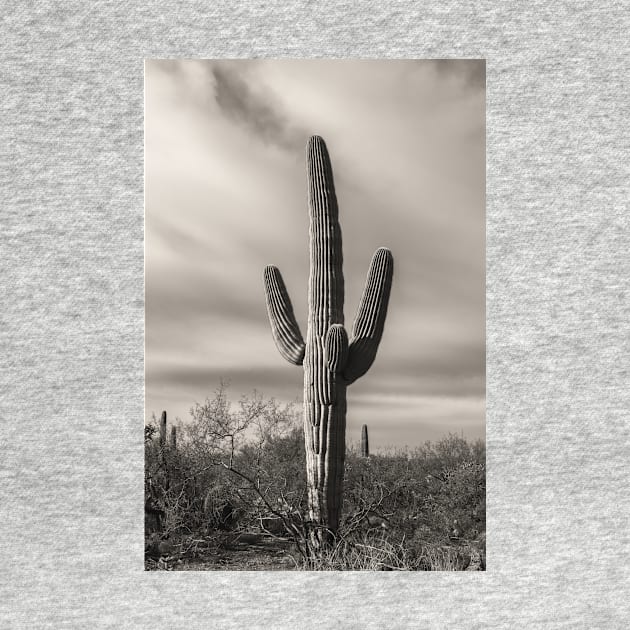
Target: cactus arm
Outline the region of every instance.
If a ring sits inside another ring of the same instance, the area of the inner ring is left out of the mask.
[[[264,282],[268,314],[272,330],[273,338],[280,353],[286,360],[295,365],[302,365],[305,351],[305,343],[294,315],[293,307],[280,272],[275,266],[267,266],[264,271]]]
[[[339,324],[333,324],[328,331],[325,340],[325,349],[327,365],[330,371],[334,374],[342,372],[346,364],[348,353],[348,337],[345,328]]]
[[[348,338],[347,333],[343,325],[339,324],[332,324],[328,330],[324,342],[324,355],[326,367],[330,373],[328,378],[324,379],[324,394],[323,403],[330,405],[337,405],[340,400],[340,391],[345,397],[345,381],[343,375],[343,371],[347,362],[348,352]]]
[[[349,347],[347,364],[343,374],[348,385],[365,374],[373,363],[383,332],[391,288],[393,273],[393,257],[390,250],[380,247],[373,256],[366,284],[353,326],[352,338]]]

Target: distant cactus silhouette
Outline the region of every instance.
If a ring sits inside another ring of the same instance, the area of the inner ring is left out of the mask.
[[[307,170],[310,223],[310,272],[308,290],[308,323],[305,343],[295,318],[291,302],[279,270],[273,266],[267,266],[264,271],[267,309],[275,342],[281,355],[292,364],[304,366],[304,418],[309,517],[324,532],[336,533],[340,521],[345,453],[346,407],[346,387],[367,372],[374,360],[383,331],[393,276],[393,256],[387,248],[380,248],[374,254],[350,339],[343,324],[344,282],[342,268],[342,243],[331,163],[323,138],[312,136],[307,144]],[[321,539],[315,533],[315,545],[327,538],[326,533]]]
[[[167,411],[162,411],[159,427],[159,443],[162,448],[166,445],[167,421]]]
[[[361,457],[366,458],[370,457],[369,456],[368,428],[366,424],[362,424],[361,441]]]
[[[159,423],[159,443],[158,460],[165,489],[170,489],[171,477],[169,467],[169,463],[167,439],[167,412],[163,410],[161,416]],[[175,448],[175,439],[174,435],[175,427],[172,427],[170,447]]]

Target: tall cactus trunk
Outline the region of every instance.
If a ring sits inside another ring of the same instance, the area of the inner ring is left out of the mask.
[[[345,451],[346,384],[328,364],[326,341],[328,332],[334,324],[340,336],[335,351],[347,354],[347,337],[343,328],[344,318],[343,312],[344,290],[341,229],[338,220],[338,209],[330,160],[323,141],[310,141],[308,147],[308,196],[310,220],[310,269],[308,299],[308,321],[306,347],[304,362],[304,401],[305,439],[307,458],[307,473],[310,519],[333,532],[337,530],[340,517]]]
[[[365,458],[369,458],[369,451],[368,430],[367,425],[363,423],[362,427],[361,438],[361,457]]]
[[[341,514],[345,455],[346,395],[347,386],[366,373],[373,362],[382,335],[393,275],[393,259],[390,250],[381,247],[373,257],[366,285],[353,327],[352,340],[348,341],[343,315],[344,283],[342,268],[342,243],[331,163],[325,143],[320,137],[314,136],[309,141],[307,148],[308,197],[310,218],[310,270],[308,292],[308,316],[306,344],[296,322],[291,303],[279,270],[272,266],[265,267],[264,277],[268,312],[275,342],[282,356],[290,362],[304,367],[304,421],[309,517],[315,527],[313,542],[317,548],[338,531]]]

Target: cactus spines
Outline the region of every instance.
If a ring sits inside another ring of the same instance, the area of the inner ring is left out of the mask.
[[[338,529],[341,509],[345,453],[346,387],[365,374],[374,361],[383,330],[393,275],[393,256],[387,248],[381,248],[374,254],[363,295],[356,316],[350,342],[344,324],[344,281],[342,269],[342,241],[332,169],[327,149],[322,137],[312,136],[307,144],[307,166],[309,221],[309,247],[310,269],[308,289],[308,313],[306,343],[304,342],[293,312],[292,305],[278,269],[272,266],[265,267],[264,278],[268,313],[275,342],[282,356],[293,364],[304,366],[304,419],[309,517],[321,530],[315,534],[315,544],[321,543]]]
[[[367,425],[363,423],[361,434],[361,457],[365,458],[369,458],[369,451],[368,430]]]

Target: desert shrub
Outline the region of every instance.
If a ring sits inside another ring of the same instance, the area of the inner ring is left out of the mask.
[[[424,459],[426,468],[422,509],[419,514],[419,522],[429,526],[438,539],[445,540],[449,538],[474,539],[485,530],[485,494],[486,488],[485,447],[481,441],[470,443],[458,436],[451,435],[436,444],[428,443],[416,454]]]
[[[471,562],[471,558],[485,553],[485,447],[482,441],[469,442],[459,436],[451,435],[436,443],[428,442],[410,452],[391,452],[365,458],[359,457],[355,448],[348,453],[346,461],[346,485],[344,499],[344,527],[361,531],[373,523],[379,523],[378,517],[370,519],[370,515],[378,515],[386,520],[381,533],[383,540],[380,544],[381,548],[397,549],[399,561],[408,569],[441,570],[460,570]]]
[[[438,475],[430,477],[430,491],[425,500],[425,510],[431,515],[433,526],[438,530],[447,534],[451,537],[470,539],[476,538],[485,528],[485,465],[467,460],[443,469]]]
[[[303,437],[300,419],[292,405],[281,405],[272,399],[264,399],[257,391],[233,404],[228,398],[226,385],[222,383],[211,398],[191,408],[191,422],[177,424],[177,448],[161,443],[155,417],[145,428],[145,496],[164,513],[164,533],[257,526],[264,517],[275,516],[281,518],[302,509],[305,494]]]
[[[231,403],[223,383],[211,398],[192,407],[190,422],[177,422],[177,446],[161,440],[158,422],[155,418],[145,427],[145,497],[152,516],[161,521],[162,537],[195,532],[206,535],[225,529],[261,530],[277,536],[292,538],[302,558],[303,568],[339,570],[461,570],[475,557],[485,553],[485,444],[481,441],[471,442],[452,434],[437,442],[428,442],[410,451],[392,450],[361,458],[357,448],[351,446],[346,453],[342,525],[335,541],[315,557],[309,552],[304,443],[301,413],[291,405],[281,405],[256,393]],[[157,524],[147,518],[147,535]]]

